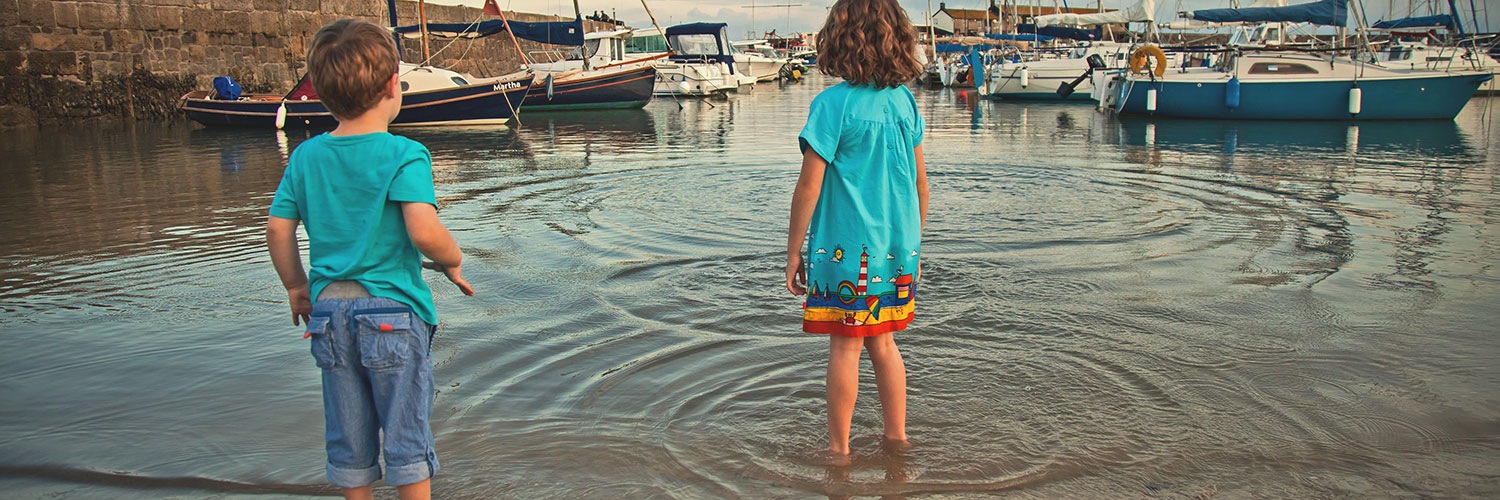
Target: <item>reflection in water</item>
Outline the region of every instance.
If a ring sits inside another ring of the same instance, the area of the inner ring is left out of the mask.
[[[1116,119],[1086,105],[982,101],[961,89],[914,90],[928,127],[925,145],[934,198],[924,238],[923,315],[900,339],[909,370],[911,450],[883,450],[873,380],[866,380],[854,415],[852,465],[832,468],[818,457],[824,443],[822,372],[827,341],[797,332],[797,301],[779,291],[785,211],[800,160],[795,139],[813,95],[834,82],[814,74],[802,84],[763,86],[719,101],[658,101],[639,111],[522,115],[521,126],[398,129],[430,147],[443,218],[465,248],[465,272],[480,294],[466,299],[431,276],[442,322],[432,352],[439,384],[433,425],[444,470],[433,486],[445,498],[962,498],[996,492],[1038,498],[1248,497],[1495,496],[1500,344],[1488,324],[1500,298],[1495,130],[1473,109],[1451,123],[1247,123]],[[15,496],[159,497],[263,494],[324,495],[318,380],[262,248],[264,214],[289,152],[312,134],[142,125],[0,133],[0,261],[0,303],[10,335],[1,337],[0,487]]]

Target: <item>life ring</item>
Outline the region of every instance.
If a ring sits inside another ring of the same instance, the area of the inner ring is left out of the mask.
[[[1154,70],[1155,75],[1159,77],[1164,75],[1167,64],[1167,59],[1164,51],[1156,45],[1145,45],[1135,50],[1132,54],[1130,60],[1130,68],[1132,73],[1139,74],[1147,72],[1147,58],[1151,57],[1155,59],[1155,64],[1149,69]]]

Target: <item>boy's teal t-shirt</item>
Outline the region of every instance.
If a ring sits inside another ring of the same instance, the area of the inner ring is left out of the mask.
[[[350,136],[319,135],[300,144],[292,154],[268,213],[273,216],[302,221],[309,239],[309,278],[311,295],[316,299],[323,288],[334,281],[352,280],[361,283],[372,296],[389,298],[409,305],[422,320],[436,326],[437,317],[430,290],[421,276],[421,256],[407,234],[400,202],[421,202],[436,205],[430,154],[426,147],[415,141],[383,132]]]

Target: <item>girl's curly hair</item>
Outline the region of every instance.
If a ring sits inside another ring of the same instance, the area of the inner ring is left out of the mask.
[[[833,6],[822,28],[816,38],[818,53],[818,67],[826,74],[840,77],[855,85],[871,84],[881,87],[898,87],[914,79],[923,71],[915,52],[917,41],[914,29],[904,9],[894,0],[838,0]]]

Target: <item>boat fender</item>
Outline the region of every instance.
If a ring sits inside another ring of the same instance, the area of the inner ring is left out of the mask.
[[[1359,84],[1357,83],[1349,89],[1349,114],[1354,115],[1359,114],[1360,101],[1363,99],[1363,91],[1359,90]]]
[[[1164,75],[1167,64],[1165,52],[1159,47],[1154,45],[1145,45],[1135,50],[1132,54],[1130,60],[1130,68],[1132,73],[1140,74],[1150,72],[1154,72],[1155,75],[1159,77]],[[1148,58],[1155,59],[1155,64],[1148,66]]]
[[[1240,82],[1235,75],[1227,83],[1225,89],[1225,106],[1230,109],[1236,109],[1240,103]]]
[[[1023,67],[1020,71],[1020,84],[1022,88],[1028,87],[1030,78],[1029,77],[1029,72],[1028,68]]]
[[[546,80],[546,96],[549,101],[553,99],[554,93],[554,77],[552,73],[548,73]]]
[[[1156,89],[1148,89],[1146,99],[1146,110],[1149,112],[1155,112],[1157,109],[1157,103],[1158,97]]]
[[[285,124],[287,112],[286,111],[285,101],[283,98],[276,112],[274,125],[278,129],[282,129]]]

